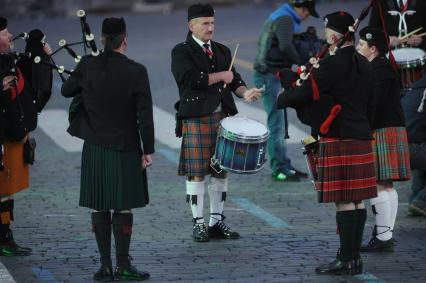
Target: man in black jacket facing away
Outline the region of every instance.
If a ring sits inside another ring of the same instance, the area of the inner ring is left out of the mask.
[[[220,120],[226,116],[235,115],[237,111],[231,91],[239,97],[249,101],[258,100],[262,90],[255,88],[247,90],[244,82],[234,68],[228,72],[231,61],[231,52],[227,47],[212,40],[214,29],[214,9],[209,5],[196,4],[189,7],[188,12],[188,24],[189,30],[186,41],[175,46],[172,52],[172,71],[179,89],[180,101],[177,114],[182,121],[182,146],[178,174],[187,177],[186,185],[187,201],[191,203],[191,208],[193,216],[193,240],[199,242],[205,242],[211,238],[234,239],[239,238],[239,234],[230,230],[228,226],[224,224],[223,207],[228,187],[228,181],[225,172],[219,174],[210,169],[210,159],[214,153],[217,130]],[[208,233],[203,219],[204,177],[211,174],[208,186],[210,201],[210,219]]]
[[[80,206],[94,209],[92,216],[92,223],[101,258],[101,267],[94,275],[94,280],[144,280],[149,278],[149,274],[138,270],[130,265],[129,252],[133,221],[131,209],[144,206],[149,202],[147,182],[146,168],[152,164],[152,155],[154,151],[154,131],[151,93],[146,67],[129,59],[123,54],[127,46],[126,26],[123,18],[106,18],[102,25],[102,41],[105,47],[104,52],[98,57],[88,56],[83,58],[73,73],[62,87],[62,94],[66,97],[79,97],[75,113],[72,117],[68,131],[73,135],[85,140],[82,155]],[[113,230],[115,241],[117,264],[113,279],[110,249],[111,243],[111,230]],[[111,219],[110,209],[115,210]]]

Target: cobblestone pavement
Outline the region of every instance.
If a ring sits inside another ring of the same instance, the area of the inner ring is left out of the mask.
[[[294,183],[276,183],[271,178],[269,166],[259,173],[251,175],[230,175],[229,200],[224,207],[228,225],[242,235],[241,240],[213,241],[206,243],[193,243],[191,236],[192,227],[190,210],[185,201],[184,178],[176,176],[178,150],[166,147],[164,141],[157,140],[157,150],[153,166],[148,170],[151,203],[145,208],[135,210],[134,230],[131,252],[135,266],[152,273],[150,282],[376,282],[422,282],[426,271],[425,218],[407,217],[407,200],[410,190],[410,182],[397,184],[400,200],[399,213],[394,235],[397,242],[395,253],[364,255],[365,273],[360,276],[317,276],[314,271],[316,266],[334,258],[338,244],[333,205],[318,204],[310,180]],[[90,225],[90,210],[78,208],[80,163],[80,152],[66,152],[43,130],[39,129],[34,132],[38,144],[36,164],[31,168],[31,187],[16,196],[16,221],[13,226],[17,243],[33,248],[33,255],[25,257],[1,257],[0,261],[8,270],[16,282],[91,282],[93,273],[99,265],[99,257]],[[168,16],[127,14],[130,44],[128,56],[147,65],[150,75],[155,105],[173,115],[173,104],[177,97],[177,91],[170,73],[170,51],[174,44],[185,39],[185,11],[177,11]],[[256,37],[263,21],[273,7],[265,5],[254,6],[222,7],[217,9],[216,38],[232,46],[237,42],[241,42],[238,59],[251,61],[255,55]],[[46,31],[49,41],[53,42],[65,35],[78,38],[78,20],[54,19],[37,22],[30,20],[10,23],[11,29],[15,34],[37,26]],[[318,9],[321,14],[338,9],[359,13],[361,6],[359,2],[343,1],[341,5],[323,5]],[[295,166],[307,170],[299,144],[290,143],[289,154]],[[56,93],[48,105],[48,109],[66,109],[70,101],[60,97],[56,83]],[[95,32],[99,30],[101,17],[91,16],[87,18]],[[373,223],[370,209],[364,239],[368,240]],[[238,66],[245,80],[251,85],[251,70]],[[289,116],[291,123],[306,131],[296,120],[293,113]],[[57,61],[71,64],[64,54]],[[321,26],[319,20],[306,23]],[[4,277],[0,277],[0,282],[10,282]]]

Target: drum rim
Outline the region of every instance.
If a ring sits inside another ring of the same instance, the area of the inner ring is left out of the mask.
[[[221,120],[219,124],[218,134],[221,136],[230,140],[245,143],[261,143],[267,141],[270,133],[268,128],[262,123],[256,119],[251,118],[246,116],[233,116],[229,117],[226,117]],[[259,136],[249,136],[238,134],[224,128],[223,125],[223,121],[227,119],[231,119],[234,118],[240,118],[244,119],[244,118],[255,121],[262,125],[266,129],[266,133],[263,134]]]
[[[240,174],[253,174],[258,172],[263,169],[266,164],[267,159],[265,159],[265,162],[258,168],[251,170],[243,170],[233,169],[226,166],[220,165],[221,169],[222,169],[228,172]]]
[[[248,144],[262,143],[268,140],[269,136],[269,131],[263,135],[259,136],[244,136],[227,130],[221,126],[220,125],[219,132],[219,136],[220,136],[229,140],[243,143]]]

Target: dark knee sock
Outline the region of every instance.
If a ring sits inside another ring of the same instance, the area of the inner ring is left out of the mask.
[[[114,212],[112,219],[113,226],[113,230],[115,241],[116,249],[117,267],[128,267],[130,264],[129,255],[129,251],[132,231],[133,219],[133,213],[118,213]]]
[[[356,218],[356,210],[351,210],[347,211],[337,211],[336,216],[336,220],[338,227],[339,231],[340,245],[340,252],[339,259],[343,261],[349,261],[354,259],[354,252],[353,248],[354,244],[356,238],[353,232],[354,227],[356,224],[355,220]]]
[[[101,211],[99,212],[93,212],[91,217],[92,221],[93,232],[95,233],[96,240],[98,247],[101,259],[101,263],[103,266],[112,267],[111,254],[111,213],[108,211]]]

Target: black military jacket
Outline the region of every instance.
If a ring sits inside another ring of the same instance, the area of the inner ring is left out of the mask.
[[[329,132],[323,136],[330,137],[356,139],[371,139],[372,135],[370,125],[373,113],[373,85],[374,81],[373,72],[371,65],[364,57],[358,54],[353,46],[348,46],[338,50],[335,55],[326,58],[320,61],[320,67],[313,70],[312,74],[318,86],[320,98],[319,100],[313,100],[312,80],[308,79],[299,87],[287,90],[279,95],[277,103],[279,108],[286,107],[290,107],[295,108],[302,121],[312,127],[312,132],[318,134],[320,126],[327,117],[333,105],[340,104],[342,109],[330,126]]]
[[[4,91],[0,90],[0,140],[6,140],[19,141],[23,139],[25,135],[36,128],[37,124],[37,118],[36,99],[33,97],[30,85],[22,72],[18,76],[18,69],[15,63],[15,59],[9,55],[3,54],[0,57],[0,78],[2,82],[4,77],[13,74],[12,70],[15,70],[15,75],[21,80],[23,80],[24,86],[22,90],[16,98],[12,98],[10,90]]]
[[[399,34],[398,30],[399,22],[399,15],[395,16],[391,15],[387,12],[392,10],[396,11],[400,11],[399,7],[396,2],[396,0],[382,0],[380,1],[374,1],[373,9],[372,9],[370,18],[369,25],[383,29],[378,6],[379,2],[381,2],[383,14],[386,30],[390,36],[398,36]],[[407,10],[413,10],[416,12],[411,15],[406,13],[405,18],[408,29],[408,33],[418,28],[423,27],[423,29],[419,33],[424,32],[426,27],[426,1],[422,0],[408,0],[408,6]],[[423,41],[419,48],[426,50],[426,40],[423,36]]]
[[[71,135],[81,138],[91,143],[115,150],[126,151],[140,149],[140,140],[142,140],[144,154],[150,154],[154,152],[154,132],[153,115],[151,94],[147,71],[144,66],[129,59],[124,55],[116,52],[107,51],[96,57],[91,56],[83,57],[73,73],[64,83],[61,90],[64,97],[75,97],[72,104],[76,112],[71,115],[70,124],[68,131]]]
[[[383,57],[376,57],[371,63],[373,68],[375,77],[374,92],[374,109],[375,109],[373,118],[372,129],[376,129],[390,127],[401,127],[405,125],[401,102],[400,85],[397,76],[390,63],[389,60]]]
[[[200,46],[194,40],[191,33],[188,33],[187,40],[175,46],[172,51],[172,58],[171,69],[179,89],[180,103],[178,107],[178,116],[183,118],[188,117],[195,117],[207,115],[213,113],[222,102],[223,111],[228,115],[234,115],[238,113],[231,91],[235,92],[238,87],[246,85],[234,68],[232,68],[234,79],[224,90],[222,82],[209,86],[208,83],[208,74],[213,72],[228,71],[232,58],[231,51],[225,46],[217,42],[211,41],[211,46],[214,56],[211,62]]]

